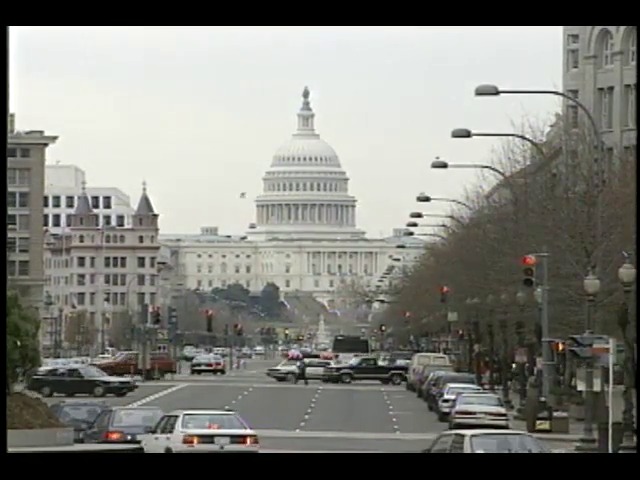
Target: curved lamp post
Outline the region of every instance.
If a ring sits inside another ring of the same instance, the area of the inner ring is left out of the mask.
[[[633,357],[634,353],[634,345],[631,333],[629,332],[631,304],[631,298],[633,287],[636,281],[637,271],[633,264],[632,265],[628,258],[618,271],[618,278],[623,288],[624,296],[624,303],[618,318],[624,344],[624,403],[622,423],[623,423],[623,441],[619,448],[618,453],[636,453],[637,449],[634,436],[634,411],[633,390],[635,387],[635,373]]]
[[[577,451],[592,452],[597,449],[596,440],[593,429],[594,417],[594,365],[593,358],[590,358],[585,361],[585,418],[582,437],[580,438],[579,443],[576,447]],[[592,316],[593,306],[595,302],[595,298],[600,291],[601,285],[600,279],[591,272],[583,279],[583,287],[586,294],[587,302],[585,325],[585,335],[591,335],[593,327]]]
[[[412,212],[409,214],[409,218],[413,219],[436,218],[448,219],[453,221],[457,223],[462,226],[466,225],[463,221],[454,215],[442,214],[427,213],[419,212]]]
[[[545,158],[545,152],[543,149],[541,144],[528,136],[516,133],[504,133],[482,132],[475,132],[469,129],[463,128],[457,128],[451,131],[451,138],[461,139],[477,137],[488,137],[511,138],[515,138],[526,142],[535,148],[541,160]]]
[[[454,163],[454,164],[444,161],[440,159],[435,159],[431,164],[431,169],[438,169],[461,168],[467,168],[482,169],[491,171],[502,177],[503,179],[508,180],[508,175],[503,171],[497,168],[490,165],[482,164],[460,164]]]
[[[414,221],[410,221],[406,223],[406,227],[409,228],[443,228],[450,229],[453,228],[449,225],[442,223],[444,224],[418,224],[418,223]]]
[[[602,188],[604,184],[602,176],[603,170],[603,164],[605,157],[605,145],[603,141],[602,133],[596,122],[592,113],[582,102],[575,97],[567,93],[558,90],[522,89],[502,89],[495,85],[491,84],[483,84],[475,88],[475,96],[479,96],[484,97],[489,96],[493,97],[505,94],[528,95],[550,95],[560,97],[575,105],[586,115],[596,139],[596,156],[595,161],[600,170],[600,183],[599,188]],[[602,237],[602,195],[597,196],[595,212],[596,237],[599,241]],[[597,261],[596,264],[599,264],[600,254],[599,252],[596,257]]]
[[[421,193],[416,197],[416,201],[420,203],[429,203],[435,201],[447,202],[456,204],[464,207],[472,211],[475,209],[472,206],[462,201],[455,199],[446,198],[438,197],[434,197],[424,194],[426,193]]]

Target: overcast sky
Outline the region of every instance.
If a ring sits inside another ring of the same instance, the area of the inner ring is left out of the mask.
[[[561,26],[428,26],[424,27],[10,27],[10,107],[19,129],[42,129],[61,138],[48,152],[48,161],[75,164],[86,170],[89,185],[121,187],[137,203],[143,179],[160,215],[163,233],[196,233],[200,226],[219,226],[223,233],[241,234],[255,218],[253,199],[262,191],[261,179],[275,152],[294,133],[303,87],[308,84],[318,132],[337,152],[351,179],[350,192],[358,198],[357,223],[373,237],[407,222],[408,212],[416,210],[415,195],[422,191],[434,196],[461,197],[465,188],[477,180],[477,174],[470,170],[430,171],[429,164],[436,155],[451,161],[488,162],[494,142],[488,139],[450,140],[450,129],[460,127],[486,131],[511,131],[513,122],[528,114],[536,120],[551,118],[558,105],[554,98],[538,97],[473,98],[474,86],[486,82],[514,88],[559,88],[561,84]],[[247,200],[239,199],[240,192],[247,192]]]

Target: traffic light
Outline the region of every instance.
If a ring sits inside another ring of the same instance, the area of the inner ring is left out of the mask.
[[[384,324],[380,324],[379,329],[379,330],[381,333],[385,333],[386,331],[386,325]]]
[[[521,260],[523,277],[523,285],[528,288],[534,288],[536,284],[536,266],[537,260],[534,255],[524,255]]]
[[[154,325],[160,325],[162,321],[160,307],[154,306],[153,306],[151,310],[151,323]]]
[[[213,332],[213,324],[214,314],[213,310],[209,309],[208,308],[205,312],[206,324],[206,332],[211,333]]]
[[[445,286],[441,286],[440,289],[440,302],[443,303],[447,303],[448,301],[448,296],[450,292],[450,291],[449,287]]]
[[[284,336],[285,340],[289,340],[289,330],[290,329],[286,328],[284,330]]]

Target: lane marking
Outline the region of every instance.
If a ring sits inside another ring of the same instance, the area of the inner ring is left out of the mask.
[[[135,407],[143,405],[163,397],[171,394],[185,387],[189,386],[189,384],[179,384],[167,389],[143,398],[125,406],[130,407]]]
[[[317,402],[319,396],[322,390],[322,386],[317,388],[317,389],[312,398],[304,416],[298,427],[295,431],[299,433],[302,428],[304,428],[310,417],[314,409]]]
[[[383,387],[381,390],[383,395],[383,399],[385,400],[391,420],[393,430],[395,434],[400,434],[400,432],[395,412],[386,390]]]

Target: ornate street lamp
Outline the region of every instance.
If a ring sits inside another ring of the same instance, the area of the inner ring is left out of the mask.
[[[618,317],[618,321],[624,344],[624,361],[623,365],[624,379],[624,391],[623,395],[624,403],[622,423],[623,423],[623,438],[622,443],[619,448],[618,453],[636,453],[637,449],[634,432],[634,407],[633,390],[635,387],[635,375],[633,358],[634,352],[634,346],[632,336],[629,331],[631,304],[631,296],[634,285],[636,281],[637,271],[628,258],[618,271],[618,277],[623,288],[624,296],[624,302]]]

